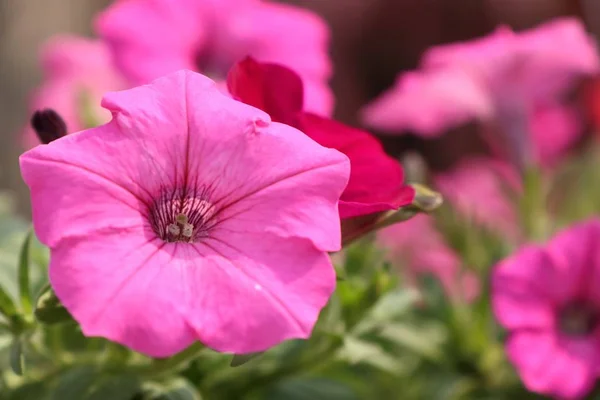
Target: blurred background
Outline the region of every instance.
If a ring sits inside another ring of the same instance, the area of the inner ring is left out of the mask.
[[[332,32],[331,52],[335,68],[332,84],[336,97],[336,118],[351,124],[357,124],[357,110],[392,84],[398,72],[415,67],[422,52],[431,45],[468,39],[490,33],[498,24],[507,24],[516,29],[524,29],[557,16],[566,15],[586,16],[585,21],[590,31],[597,35],[600,31],[600,1],[596,0],[289,0],[288,2],[315,11],[327,20]],[[19,136],[27,119],[27,101],[31,91],[40,83],[41,73],[38,63],[38,49],[46,39],[57,33],[70,33],[91,35],[91,21],[96,12],[104,8],[110,1],[106,0],[0,0],[0,187],[17,193],[21,212],[28,212],[26,189],[19,176],[17,159],[22,150]],[[461,134],[445,136],[439,140],[422,143],[419,139],[409,136],[383,138],[388,151],[396,155],[409,148],[416,148],[424,154],[434,168],[444,168],[463,152],[478,152],[480,147],[474,140],[461,140]]]

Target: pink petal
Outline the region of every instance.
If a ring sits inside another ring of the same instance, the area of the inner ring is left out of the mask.
[[[518,190],[519,178],[518,173],[509,166],[495,160],[480,158],[475,158],[462,161],[459,165],[450,171],[439,175],[435,177],[435,185],[448,201],[454,205],[464,216],[472,218],[478,223],[492,230],[502,233],[508,238],[513,238],[518,235],[517,216],[514,207],[510,200],[508,189]]]
[[[145,83],[162,75],[182,69],[199,70],[216,78],[224,77],[232,64],[249,54],[261,60],[281,63],[297,70],[307,85],[306,102],[308,108],[322,114],[330,114],[333,107],[333,96],[326,83],[332,72],[327,50],[329,39],[329,31],[323,20],[314,14],[292,6],[251,1],[148,0],[130,0],[117,2],[98,17],[96,26],[101,36],[108,41],[115,54],[116,61],[128,77],[139,83]]]
[[[492,115],[493,109],[485,87],[481,86],[479,82],[460,69],[445,69],[436,71],[410,72],[400,75],[395,86],[365,108],[362,115],[365,122],[371,126],[386,132],[413,131],[427,137],[436,137],[442,135],[445,130],[464,124],[473,119],[486,119]]]
[[[547,245],[547,251],[555,267],[556,281],[561,283],[554,288],[554,296],[565,302],[575,299],[586,299],[590,298],[600,300],[600,277],[598,273],[600,269],[600,254],[598,250],[600,243],[600,219],[591,219],[565,229],[555,236]]]
[[[350,180],[340,200],[340,214],[342,218],[346,218],[399,208],[411,204],[414,198],[414,189],[404,184],[404,174],[400,163],[387,155],[378,140],[368,133],[313,114],[306,113],[301,116],[300,127],[309,137],[325,147],[337,149],[348,156],[352,166]]]
[[[49,269],[50,281],[59,299],[80,324],[85,335],[104,337],[122,344],[136,351],[155,357],[164,357],[177,353],[196,341],[196,334],[187,321],[186,298],[190,269],[200,269],[211,266],[196,259],[196,265],[190,264],[183,247],[173,243],[165,243],[158,239],[148,225],[130,229],[97,233],[92,237],[70,238],[63,240],[53,249]]]
[[[423,214],[418,215],[407,221],[384,229],[378,232],[377,239],[381,246],[387,250],[388,258],[392,264],[402,267],[409,281],[414,281],[419,274],[430,274],[439,279],[447,292],[452,296],[459,296],[468,300],[473,299],[479,294],[479,283],[473,274],[461,272],[461,261],[456,253],[448,246],[440,233],[435,229],[432,217]]]
[[[501,324],[507,329],[530,328],[549,328],[554,326],[556,313],[559,307],[554,297],[555,292],[560,289],[561,283],[554,274],[555,270],[551,260],[544,251],[536,247],[530,246],[522,249],[495,267],[492,278],[492,302],[494,313]]]
[[[61,145],[38,146],[20,157],[21,173],[31,192],[32,210],[35,231],[40,241],[51,247],[56,246],[63,237],[83,236],[99,230],[108,229],[114,231],[143,225],[144,218],[139,211],[140,205],[143,201],[138,187],[127,179],[128,173],[136,171],[120,170],[116,160],[111,156],[123,142],[118,130],[111,124],[67,136],[61,140]],[[107,149],[106,153],[91,150],[99,148]],[[79,147],[87,148],[91,151],[81,153]]]
[[[565,399],[581,399],[592,390],[596,377],[596,367],[598,360],[598,344],[590,342],[580,344],[577,349],[564,343],[551,332],[544,332],[519,331],[511,336],[507,344],[507,353],[512,362],[516,367],[526,387],[530,390],[535,392],[559,397]]]
[[[307,240],[290,238],[285,240],[268,233],[240,233],[223,229],[195,247],[196,251],[204,256],[205,263],[202,267],[189,269],[186,281],[191,283],[191,292],[186,296],[190,309],[189,323],[197,330],[201,342],[219,351],[239,353],[262,351],[286,339],[308,337],[318,317],[320,309],[324,306],[335,287],[335,272],[326,254],[316,250]]]
[[[536,157],[541,164],[546,165],[555,163],[583,134],[582,119],[576,108],[564,106],[556,105],[555,106],[541,107],[535,110],[531,119],[530,130],[537,154]]]
[[[209,37],[209,22],[201,17],[203,9],[197,0],[129,0],[116,2],[97,17],[95,23],[96,29],[102,38],[106,40],[115,54],[115,62],[134,83],[145,83],[172,72],[183,69],[194,69],[196,53]]]

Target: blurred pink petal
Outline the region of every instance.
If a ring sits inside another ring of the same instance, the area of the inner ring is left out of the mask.
[[[100,100],[106,92],[126,88],[126,82],[114,68],[109,50],[104,44],[99,41],[75,36],[58,36],[51,39],[44,45],[41,55],[41,63],[44,73],[43,83],[32,95],[30,106],[30,113],[46,108],[54,109],[65,120],[69,132],[76,132],[87,127],[83,115],[86,111],[84,107],[90,107],[87,111],[92,113],[99,123],[104,123],[110,119],[110,112],[100,107]],[[25,144],[29,148],[40,143],[31,127],[26,127],[24,136]]]
[[[446,244],[441,234],[435,229],[432,217],[423,214],[419,214],[408,221],[393,225],[378,232],[378,243],[386,250],[388,260],[402,270],[409,283],[414,284],[418,275],[425,274],[430,274],[439,279],[445,289],[450,296],[463,298],[470,300],[476,297],[479,292],[479,283],[473,273],[461,271],[461,261],[457,254]]]
[[[336,151],[324,148],[293,127],[270,121],[268,114],[223,95],[212,80],[190,71],[180,71],[138,88],[106,94],[102,103],[114,117],[105,125],[72,134],[26,152],[20,157],[21,172],[31,192],[33,222],[37,236],[51,250],[50,281],[59,299],[80,324],[85,335],[104,337],[156,358],[173,355],[197,340],[218,351],[241,353],[262,351],[289,338],[308,338],[320,312],[335,287],[335,273],[327,253],[341,249],[341,238],[338,202],[350,174],[348,158]]]
[[[387,132],[414,131],[428,137],[434,137],[442,135],[447,128],[464,124],[473,119],[491,117],[493,113],[493,108],[485,88],[481,87],[478,82],[470,77],[466,72],[459,69],[446,69],[437,71],[409,72],[402,75],[398,78],[396,85],[363,110],[363,120],[369,125]]]
[[[443,195],[460,213],[491,230],[501,233],[508,238],[515,238],[518,234],[518,224],[516,212],[509,196],[509,190],[515,191],[519,190],[520,180],[518,173],[508,165],[491,159],[478,158],[464,160],[451,171],[437,175],[434,179],[435,186]]]
[[[568,399],[581,399],[591,390],[600,370],[600,285],[600,219],[591,219],[568,228],[559,233],[544,246],[527,246],[501,262],[494,269],[492,280],[492,302],[495,315],[510,334],[507,346],[508,355],[528,389],[538,393]]]
[[[288,66],[298,72],[306,85],[306,106],[308,110],[327,115],[331,113],[333,106],[333,97],[327,83],[332,71],[328,54],[329,30],[322,19],[309,11],[292,6],[253,0],[121,0],[112,5],[97,18],[96,25],[99,34],[109,42],[118,64],[129,78],[138,83],[145,83],[162,75],[181,69],[195,70],[219,80],[224,79],[230,67],[236,62],[249,55],[262,61],[275,62]]]
[[[535,109],[530,120],[530,130],[532,139],[535,144],[536,159],[543,164],[552,164],[563,156],[577,141],[583,134],[583,130],[582,115],[576,108],[562,105],[550,105]]]
[[[565,341],[550,331],[520,331],[510,336],[507,345],[508,356],[518,369],[525,385],[530,391],[547,394],[559,399],[583,399],[592,389],[597,378],[595,371],[600,360],[600,342],[597,338],[593,341]]]

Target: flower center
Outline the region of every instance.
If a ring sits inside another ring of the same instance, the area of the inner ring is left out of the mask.
[[[189,243],[194,242],[207,235],[209,229],[214,224],[213,220],[216,212],[215,206],[204,196],[193,196],[184,194],[180,190],[173,193],[165,193],[151,205],[149,212],[149,217],[151,225],[155,233],[163,240],[167,242],[185,242]]]
[[[600,321],[600,316],[598,310],[588,304],[582,303],[574,303],[569,305],[568,305],[561,310],[558,317],[560,331],[569,336],[584,336],[592,333]]]

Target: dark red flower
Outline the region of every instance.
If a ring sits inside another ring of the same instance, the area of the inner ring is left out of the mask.
[[[414,189],[404,184],[404,174],[400,163],[385,153],[379,141],[369,133],[343,124],[334,120],[303,111],[303,86],[300,77],[293,71],[281,65],[269,63],[260,63],[249,57],[233,66],[229,73],[227,81],[229,91],[233,97],[245,103],[261,109],[270,115],[273,121],[288,124],[302,131],[308,136],[325,147],[336,149],[349,157],[351,164],[351,173],[349,182],[340,200],[339,210],[342,219],[396,209],[411,204],[414,197]]]

